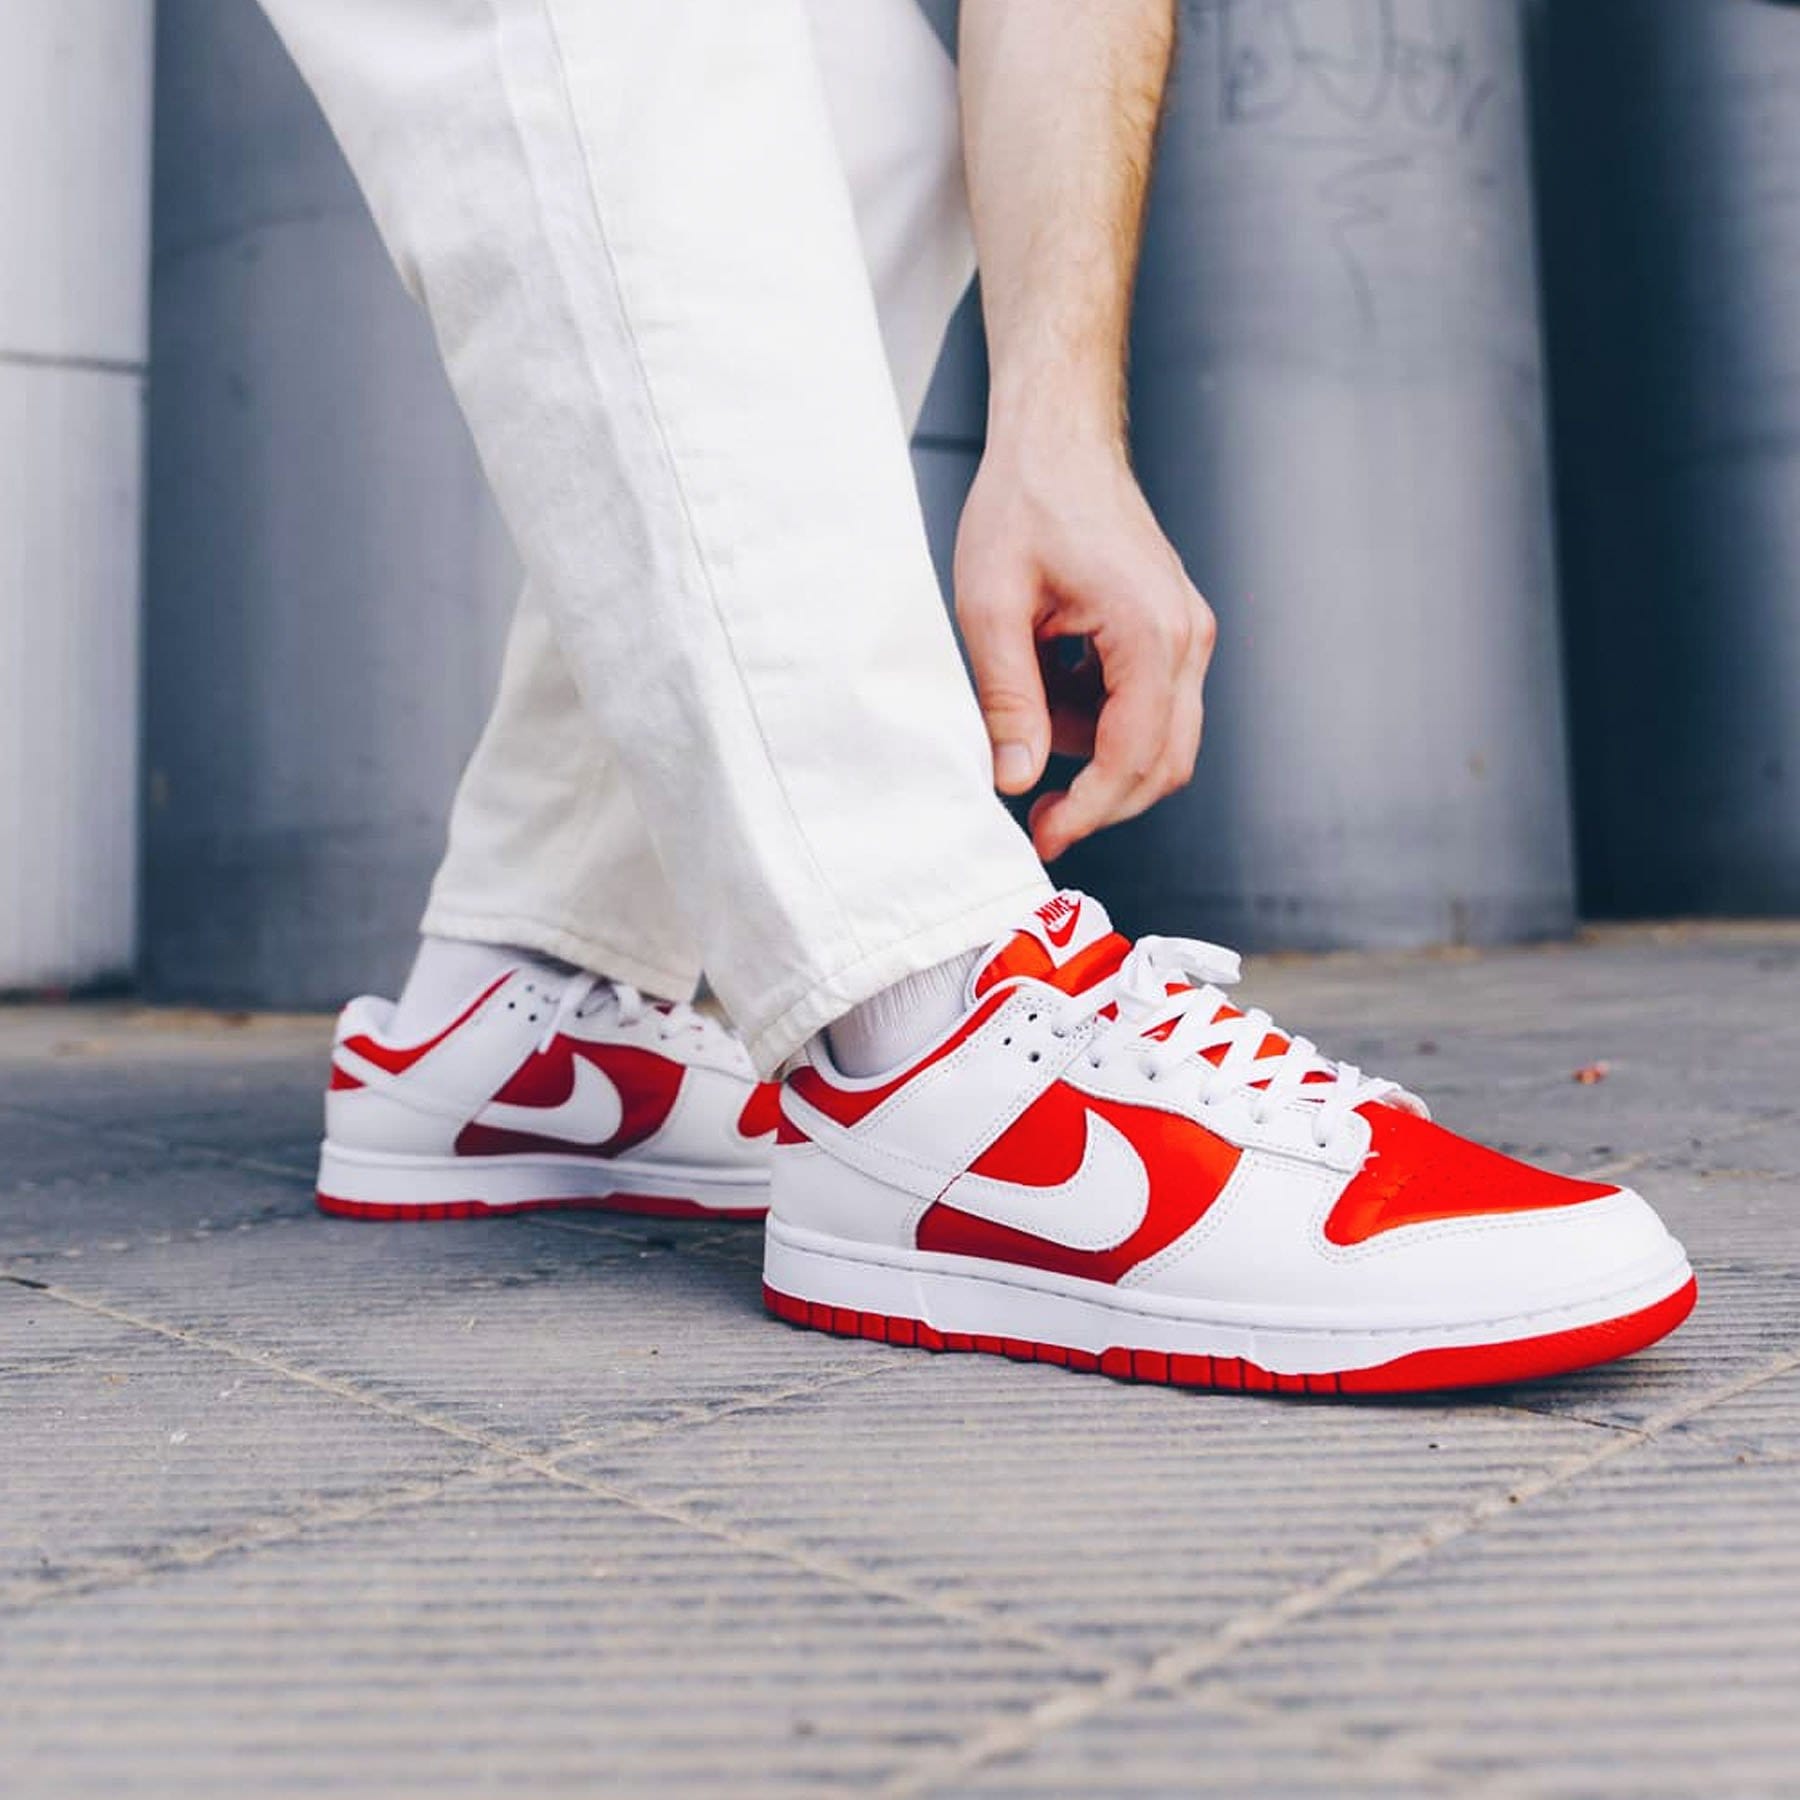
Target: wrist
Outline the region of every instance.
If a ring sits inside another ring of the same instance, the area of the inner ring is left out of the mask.
[[[1130,464],[1123,393],[1118,386],[1069,380],[1066,376],[992,383],[990,387],[985,443],[988,460],[1028,470],[1045,466]]]
[[[1045,443],[1124,455],[1126,443],[1126,402],[1122,376],[1101,370],[1073,369],[1063,366],[997,366],[991,371],[987,415],[987,441],[990,447],[1032,449]]]

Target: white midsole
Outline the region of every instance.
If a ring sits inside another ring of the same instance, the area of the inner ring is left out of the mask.
[[[538,1201],[604,1199],[617,1194],[691,1201],[700,1206],[725,1210],[766,1206],[769,1184],[766,1172],[617,1159],[609,1161],[545,1153],[479,1157],[410,1156],[346,1148],[326,1141],[321,1147],[318,1189],[329,1198],[395,1207],[440,1205],[471,1201],[490,1206],[516,1206]]]
[[[1309,1317],[1306,1325],[1250,1320],[1245,1309],[1152,1295],[1005,1263],[855,1242],[787,1225],[771,1215],[765,1227],[765,1281],[780,1294],[815,1303],[925,1322],[940,1332],[1019,1339],[1099,1354],[1113,1347],[1246,1360],[1278,1374],[1319,1374],[1371,1367],[1420,1350],[1504,1343],[1598,1324],[1638,1312],[1682,1290],[1692,1274],[1678,1245],[1651,1267],[1622,1272],[1605,1290],[1538,1310],[1446,1323],[1382,1323],[1367,1317]]]

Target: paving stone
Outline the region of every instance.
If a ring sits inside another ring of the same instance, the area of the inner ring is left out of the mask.
[[[1676,1333],[1626,1361],[1564,1378],[1493,1392],[1494,1399],[1538,1410],[1637,1428],[1757,1370],[1800,1345],[1800,1275],[1791,1264],[1770,1267],[1749,1259],[1727,1266],[1702,1260],[1697,1266],[1701,1297],[1692,1316]]]
[[[94,1356],[113,1350],[129,1333],[126,1328],[100,1314],[72,1307],[18,1280],[0,1279],[0,1377],[86,1367]],[[17,1423],[10,1413],[3,1414],[10,1429]]]
[[[1795,1462],[1794,1480],[1800,1485],[1800,1370],[1792,1370],[1722,1402],[1671,1435],[1678,1439],[1693,1436],[1763,1457],[1787,1458]]]
[[[337,1529],[235,1560],[25,1614],[0,1636],[0,1736],[18,1792],[109,1795],[462,1794],[570,1793],[728,1795],[864,1789],[993,1711],[1022,1711],[1035,1686],[1081,1678],[1078,1667],[1014,1646],[999,1654],[977,1630],[843,1583],[763,1551],[539,1480],[447,1498],[434,1508]]]
[[[1465,1404],[1378,1406],[1311,1403],[1127,1385],[1039,1365],[913,1352],[914,1367],[864,1384],[824,1390],[755,1416],[720,1421],[703,1434],[611,1448],[571,1463],[659,1502],[675,1501],[728,1525],[766,1532],[1051,1634],[1110,1659],[1135,1655],[1310,1583],[1387,1536],[1408,1534],[1585,1446],[1598,1434],[1586,1424]]]
[[[1415,1737],[1424,1751],[1438,1747],[1438,1734],[1428,1730],[1400,1731],[1381,1744],[1311,1731],[1290,1711],[1252,1709],[1230,1694],[1213,1692],[1196,1697],[1157,1694],[1135,1697],[974,1770],[922,1784],[919,1793],[990,1800],[1081,1800],[1186,1800],[1191,1795],[1240,1800],[1249,1794],[1274,1800],[1438,1800],[1469,1791],[1458,1778],[1418,1763],[1411,1752]]]
[[[156,1167],[160,1161],[199,1152],[203,1161],[234,1154],[279,1166],[296,1177],[310,1179],[316,1164],[321,1129],[320,1090],[323,1059],[309,1057],[297,1066],[240,1068],[185,1063],[172,1068],[111,1067],[70,1093],[61,1070],[45,1069],[27,1086],[15,1070],[0,1066],[0,1111],[13,1113],[52,1148],[38,1161],[61,1173],[52,1145],[73,1140],[126,1168]],[[0,1193],[15,1179],[10,1166],[0,1169]]]
[[[813,1340],[772,1326],[761,1309],[755,1228],[714,1229],[654,1221],[568,1231],[507,1219],[381,1226],[308,1216],[48,1266],[70,1290],[358,1386],[375,1395],[541,1451],[597,1434],[614,1434],[861,1370],[849,1347],[822,1362]]]
[[[1225,1679],[1242,1694],[1376,1742],[1430,1717],[1452,1733],[1435,1760],[1467,1777],[1512,1773],[1512,1791],[1574,1795],[1769,1795],[1795,1792],[1800,1749],[1800,1484],[1790,1463],[1743,1458],[1722,1447],[1667,1442],[1630,1450],[1565,1490],[1536,1497],[1513,1512],[1235,1657]]]
[[[46,1599],[87,1580],[125,1581],[219,1540],[264,1531],[346,1496],[431,1482],[478,1459],[469,1446],[205,1351],[199,1351],[81,1311],[14,1284],[0,1284],[0,1418],[5,1419],[4,1505],[0,1507],[0,1611]]]
[[[316,1128],[321,1074],[331,1034],[328,1020],[156,1011],[116,1005],[6,1008],[0,1039],[0,1103],[48,1111],[98,1128],[160,1125],[185,1110],[227,1107],[276,1099]]]
[[[97,1133],[150,1131],[175,1140],[189,1135],[180,1128],[186,1119],[255,1120],[287,1137],[304,1132],[316,1144],[321,1118],[323,1055],[281,1060],[254,1059],[246,1063],[187,1055],[148,1062],[134,1045],[129,1057],[117,1052],[97,1065],[49,1062],[23,1067],[0,1058],[0,1101],[42,1116],[59,1118]]]
[[[311,1181],[213,1161],[152,1152],[149,1164],[132,1162],[122,1169],[79,1167],[41,1181],[0,1191],[0,1261],[28,1272],[54,1273],[54,1266],[86,1257],[107,1257],[143,1244],[166,1244],[281,1218],[309,1219],[315,1214]],[[68,1139],[57,1140],[66,1156]]]
[[[756,1230],[577,1215],[400,1228],[320,1220],[310,1206],[325,1020],[228,1020],[115,1006],[0,1010],[0,1360],[0,1792],[36,1795],[839,1793],[1217,1795],[1773,1795],[1800,1792],[1800,1116],[1800,927],[1777,925],[1606,931],[1578,945],[1484,954],[1257,959],[1248,993],[1334,1050],[1422,1088],[1449,1122],[1562,1167],[1632,1180],[1662,1206],[1701,1270],[1701,1309],[1677,1336],[1614,1369],[1451,1401],[1339,1405],[1125,1387],[1036,1365],[912,1352],[775,1327],[759,1311]],[[1569,1076],[1598,1057],[1612,1068],[1592,1087]]]
[[[0,1213],[0,1249],[11,1247],[10,1226],[14,1215],[13,1198],[47,1194],[79,1194],[89,1186],[125,1175],[157,1176],[167,1171],[173,1158],[167,1144],[132,1138],[98,1136],[66,1120],[33,1115],[0,1102],[0,1203],[7,1203]]]

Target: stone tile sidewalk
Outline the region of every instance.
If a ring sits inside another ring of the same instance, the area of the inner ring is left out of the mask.
[[[1452,1402],[1354,1405],[1130,1388],[1053,1369],[832,1340],[770,1324],[759,1311],[756,1230],[572,1217],[396,1228],[323,1221],[309,1207],[323,1023],[81,1007],[0,1010],[0,1790],[9,1795],[508,1794],[1800,1795],[1800,927],[1605,932],[1575,947],[1475,956],[1266,960],[1252,971],[1256,998],[1341,1053],[1426,1090],[1445,1119],[1565,1168],[1631,1177],[1664,1207],[1701,1269],[1701,1310],[1675,1339],[1616,1370]]]

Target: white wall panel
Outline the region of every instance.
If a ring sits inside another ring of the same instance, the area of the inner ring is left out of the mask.
[[[8,0],[0,9],[0,990],[93,982],[129,972],[134,959],[142,426],[147,331],[152,8],[148,0]]]

